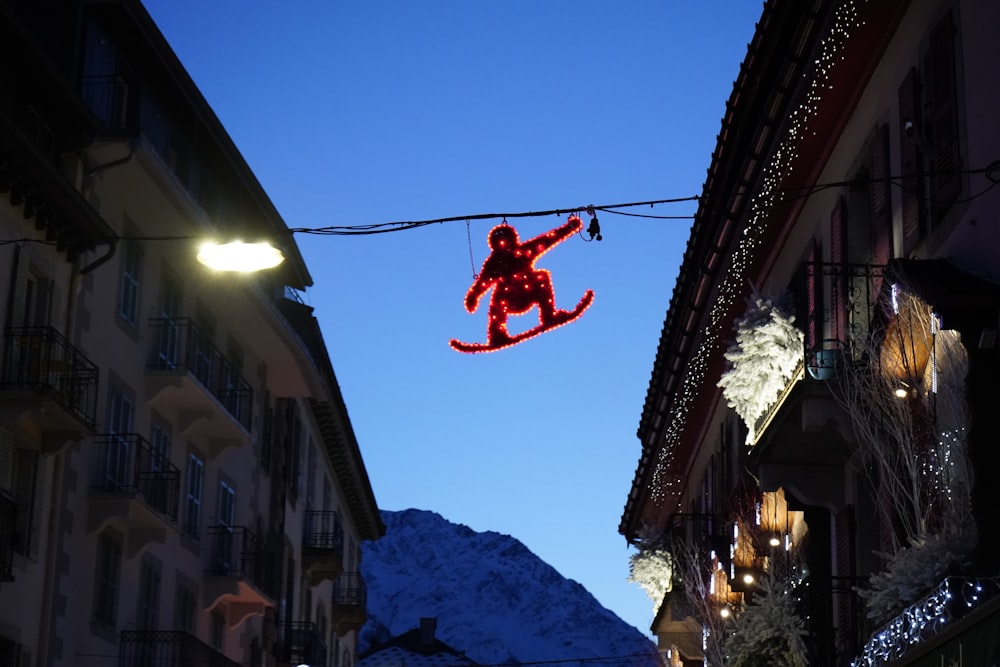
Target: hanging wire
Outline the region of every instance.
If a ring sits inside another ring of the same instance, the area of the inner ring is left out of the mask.
[[[471,237],[470,220],[466,219],[466,224],[467,238],[470,262],[472,270],[472,277],[474,281],[478,279],[474,257]]]

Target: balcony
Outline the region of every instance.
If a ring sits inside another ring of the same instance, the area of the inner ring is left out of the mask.
[[[104,435],[94,442],[98,453],[98,463],[91,488],[91,504],[88,527],[92,533],[117,519],[127,534],[128,556],[132,556],[147,544],[165,541],[177,523],[180,486],[180,471],[164,457],[151,449],[150,444],[138,434]]]
[[[69,442],[80,440],[93,432],[97,406],[98,368],[52,327],[23,327],[10,329],[6,336],[6,357],[0,387],[0,420],[17,424],[29,437],[29,441],[38,443],[40,453],[53,453]]]
[[[281,630],[280,635],[281,640],[275,648],[274,652],[279,663],[293,665],[307,665],[311,667],[327,667],[327,647],[316,625],[310,622],[287,623]]]
[[[17,510],[15,501],[0,491],[0,583],[7,581],[13,581],[13,558],[15,541]]]
[[[203,608],[210,610],[224,602],[228,627],[236,627],[246,618],[252,615],[262,615],[267,607],[274,606],[273,585],[276,581],[273,555],[265,549],[251,530],[243,526],[228,526],[220,525],[208,528],[206,576],[203,588]]]
[[[120,636],[120,645],[118,667],[240,667],[240,663],[228,658],[220,652],[185,631],[123,631]]]
[[[833,392],[845,369],[862,359],[871,342],[873,327],[880,316],[878,305],[884,274],[884,266],[852,264],[807,263],[802,266],[792,290],[795,299],[796,321],[805,332],[804,361],[767,412],[755,424],[750,460],[764,490],[773,490],[783,485],[808,504],[823,504],[840,501],[843,490],[840,469],[849,455],[854,438],[851,421]]]
[[[332,625],[338,636],[342,636],[348,632],[360,630],[367,618],[366,613],[366,587],[360,572],[343,572],[334,582],[332,598]]]
[[[310,585],[316,586],[324,580],[336,580],[343,570],[344,534],[338,511],[306,511],[304,515],[303,546],[303,569],[309,580]]]
[[[152,344],[147,368],[146,399],[151,406],[175,419],[183,436],[198,434],[207,444],[209,458],[215,458],[226,448],[243,446],[250,441],[253,390],[235,367],[188,318],[157,318],[150,321]]]

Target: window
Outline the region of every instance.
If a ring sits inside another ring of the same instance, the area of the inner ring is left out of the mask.
[[[314,507],[314,502],[313,498],[314,494],[315,479],[317,464],[317,451],[310,435],[307,441],[307,453],[306,486],[305,492],[306,496],[306,509],[310,510]]]
[[[179,322],[181,297],[179,281],[172,273],[165,272],[162,281],[158,318],[160,319],[159,325],[156,329],[157,343],[156,347],[157,353],[156,364],[158,368],[175,368],[181,361],[180,336],[180,326]]]
[[[196,542],[200,540],[201,510],[202,492],[204,473],[204,462],[192,452],[188,457],[185,474],[186,483],[185,492],[185,507],[183,532],[190,539]]]
[[[95,623],[110,628],[116,625],[117,604],[120,582],[120,570],[122,551],[120,540],[108,533],[102,533],[98,539],[95,578],[95,587],[93,615]]]
[[[151,462],[154,471],[160,471],[166,467],[166,463],[170,461],[171,435],[170,427],[166,424],[158,420],[154,420],[152,425],[150,438]]]
[[[139,589],[139,597],[136,618],[137,628],[145,630],[158,629],[158,611],[160,587],[160,573],[159,568],[156,564],[149,562],[144,562],[140,570]]]
[[[141,249],[138,242],[125,242],[122,253],[118,313],[119,317],[130,326],[135,327],[138,323],[142,258]]]
[[[176,629],[185,631],[194,634],[195,630],[196,602],[195,594],[189,588],[182,586],[178,586],[175,595],[174,618],[174,625]]]
[[[24,297],[21,321],[23,327],[39,327],[48,325],[50,320],[50,314],[52,282],[31,269],[27,275],[23,293]]]
[[[218,509],[217,524],[220,528],[216,544],[216,570],[220,573],[230,573],[237,569],[236,552],[234,541],[233,528],[235,521],[235,491],[226,481],[220,481],[218,491]]]
[[[289,418],[289,426],[288,445],[286,449],[287,490],[289,499],[293,504],[297,501],[302,482],[301,462],[302,426],[292,407]]]
[[[131,432],[134,409],[133,400],[120,389],[113,388],[109,397],[107,429],[109,435],[106,452],[105,467],[105,486],[110,489],[121,490],[131,486],[132,482],[130,475],[130,442],[126,436]]]
[[[212,611],[210,618],[211,624],[210,628],[211,632],[211,643],[220,652],[224,650],[225,626],[226,624],[225,615],[217,608]]]
[[[17,447],[10,431],[0,427],[0,494],[13,501],[14,505],[12,512],[6,515],[5,519],[9,522],[6,526],[0,526],[0,553],[8,554],[12,551],[31,556],[31,549],[35,546],[38,526],[35,516],[37,510],[35,500],[38,453]]]
[[[934,26],[929,35],[927,48],[918,67],[911,68],[898,88],[900,166],[902,173],[902,255],[907,255],[926,235],[942,221],[961,192],[964,184],[960,171],[966,163],[962,151],[956,68],[956,27],[950,11]]]

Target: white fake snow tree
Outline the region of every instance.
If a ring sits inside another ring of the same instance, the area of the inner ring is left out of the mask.
[[[640,532],[638,550],[630,556],[630,573],[628,579],[629,583],[634,583],[644,590],[653,603],[653,613],[657,613],[666,593],[670,591],[673,576],[674,562],[672,555],[659,536],[655,536],[647,529]]]
[[[804,359],[804,335],[794,324],[794,315],[789,312],[787,291],[768,298],[754,291],[749,300],[746,313],[735,324],[736,339],[725,354],[732,368],[724,374],[718,383],[729,405],[741,417],[748,429],[747,442],[753,441],[755,422],[770,408]]]
[[[780,586],[766,577],[760,582],[757,594],[737,618],[733,627],[733,632],[726,641],[725,648],[728,658],[726,663],[728,667],[806,667],[808,660],[804,638],[807,634],[803,621],[795,610],[795,598],[789,586]]]

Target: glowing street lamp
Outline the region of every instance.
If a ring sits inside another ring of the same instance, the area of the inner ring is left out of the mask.
[[[280,250],[267,243],[246,243],[238,241],[221,244],[206,241],[200,248],[196,257],[202,264],[217,271],[238,272],[252,272],[277,267],[284,259],[284,254]]]

